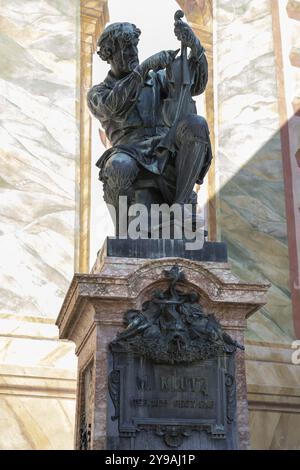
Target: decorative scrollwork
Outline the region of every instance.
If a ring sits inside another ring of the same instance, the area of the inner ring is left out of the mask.
[[[126,327],[111,344],[113,351],[118,347],[145,357],[157,363],[175,364],[182,363],[190,363],[211,358],[226,353],[231,354],[238,348],[244,349],[224,331],[214,315],[205,313],[199,303],[199,295],[195,292],[185,293],[177,289],[177,284],[185,281],[185,275],[176,264],[168,271],[164,271],[165,275],[170,282],[169,288],[164,292],[158,289],[153,292],[151,300],[144,302],[141,310],[128,310],[124,316],[124,323]]]
[[[174,448],[180,447],[183,442],[184,438],[191,436],[192,432],[188,427],[178,426],[157,426],[156,433],[158,436],[162,436],[164,440],[165,444],[169,447]]]

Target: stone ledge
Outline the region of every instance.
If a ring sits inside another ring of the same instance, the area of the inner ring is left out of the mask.
[[[25,367],[6,365],[0,365],[0,395],[14,395],[30,397],[49,398],[70,399],[74,400],[76,393],[76,374],[64,369],[32,367]]]
[[[29,336],[22,336],[4,335],[0,337],[0,363],[4,366],[14,366],[18,365],[22,369],[25,376],[28,374],[28,370],[32,367],[63,369],[76,370],[76,359],[74,353],[74,345],[70,342],[55,340],[49,340],[42,337],[36,338],[32,338]]]
[[[271,396],[263,394],[256,394],[248,393],[249,412],[261,411],[270,412],[300,414],[300,410],[299,395],[293,399],[289,397],[281,396],[273,394]]]
[[[0,317],[0,337],[26,338],[50,341],[58,341],[58,330],[53,319],[47,319],[44,321],[38,317],[25,317],[11,314],[9,315],[2,314]]]
[[[33,366],[35,367],[7,364],[0,364],[0,375],[3,376],[3,375],[19,377],[27,377],[35,379],[55,380],[59,380],[72,381],[76,380],[76,371],[71,371],[67,369],[52,367],[45,367]]]
[[[146,292],[158,283],[165,284],[164,270],[169,269],[176,264],[184,271],[188,284],[198,291],[204,305],[211,310],[214,306],[238,305],[239,309],[235,316],[244,321],[267,301],[266,292],[271,284],[264,282],[243,282],[232,274],[227,263],[198,262],[180,258],[167,258],[151,260],[128,258],[116,258],[108,257],[98,263],[98,268],[102,273],[84,274],[75,274],[65,298],[56,322],[60,330],[60,338],[71,338],[70,334],[71,322],[73,326],[78,320],[81,313],[88,302],[93,305],[94,313],[89,310],[91,324],[96,320],[94,315],[97,309],[97,303],[112,299],[118,301],[123,307],[124,311],[138,301],[142,292]],[[109,318],[114,321],[115,314]],[[202,286],[206,286],[203,291]]]

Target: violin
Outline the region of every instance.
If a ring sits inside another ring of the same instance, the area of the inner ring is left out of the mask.
[[[189,67],[187,56],[187,49],[182,40],[181,45],[181,54],[170,64],[166,68],[166,77],[168,84],[169,93],[167,98],[164,101],[162,111],[164,121],[166,126],[170,128],[168,132],[159,145],[159,152],[169,151],[172,155],[175,151],[176,131],[178,123],[188,115],[197,113],[196,106],[191,94],[191,88],[193,84],[193,77]],[[184,14],[182,10],[178,10],[174,16],[175,24],[180,21]]]

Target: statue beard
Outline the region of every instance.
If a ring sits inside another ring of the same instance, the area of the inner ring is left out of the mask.
[[[137,57],[125,58],[122,52],[122,69],[127,72],[131,72],[139,65],[139,61]]]

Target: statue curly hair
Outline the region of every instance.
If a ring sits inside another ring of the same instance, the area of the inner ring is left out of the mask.
[[[142,31],[133,24],[129,23],[113,23],[105,28],[105,29],[99,38],[97,42],[97,53],[101,59],[107,62],[112,58],[117,48],[123,47],[127,44],[133,44],[137,45],[139,41],[139,37]]]

